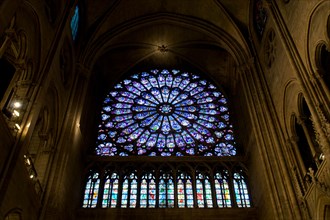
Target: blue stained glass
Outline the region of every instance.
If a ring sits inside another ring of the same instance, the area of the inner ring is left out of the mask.
[[[194,103],[193,99],[183,99],[182,101],[181,99],[177,106],[184,106],[193,105]],[[182,96],[178,97],[181,98],[182,98]]]
[[[106,99],[105,97],[104,103],[106,104],[112,101],[111,100],[111,99],[107,97]]]
[[[117,89],[123,88],[124,87],[120,84],[118,84],[113,87]]]
[[[195,150],[192,148],[189,149],[188,150],[187,148],[186,153],[190,155],[194,155],[195,154]]]
[[[123,97],[116,97],[116,101],[117,100],[120,102],[124,102],[133,104],[134,102],[134,100],[129,98]]]
[[[161,134],[160,133],[158,137],[158,141],[157,144],[159,145],[157,145],[160,151],[163,151],[163,149],[165,146],[165,136]]]
[[[180,94],[178,97],[177,95],[176,99],[171,103],[175,105],[176,104],[187,99],[189,96],[185,93]],[[184,102],[183,104],[185,104]],[[192,102],[191,104],[193,104]]]
[[[113,107],[118,108],[119,108],[119,110],[122,108],[131,108],[132,105],[131,104],[117,103],[113,105]]]
[[[171,87],[173,82],[173,78],[170,74],[170,76],[167,76],[166,79],[166,85],[169,87]]]
[[[238,207],[250,207],[250,201],[246,184],[245,179],[242,174],[237,172],[238,173],[234,173],[234,189],[235,193],[236,201]]]
[[[162,131],[164,134],[168,134],[170,130],[171,130],[170,125],[168,118],[169,117],[164,117],[164,120],[162,126]]]
[[[194,129],[190,128],[189,130],[188,128],[189,133],[196,139],[202,141],[203,137],[199,132]]]
[[[110,116],[105,114],[102,114],[102,119],[103,121],[108,119]]]
[[[140,128],[136,130],[129,136],[132,140],[137,139],[144,130],[145,129]]]
[[[104,108],[103,106],[103,110],[105,110],[107,112],[111,111],[112,108],[109,106],[105,106]]]
[[[158,77],[158,81],[160,88],[164,86],[165,84],[165,77],[161,75]]]
[[[173,150],[175,146],[174,139],[173,135],[169,135],[167,139],[167,147],[171,150],[169,151],[173,151]]]
[[[155,145],[157,141],[157,136],[159,135],[155,134],[152,134],[149,139],[147,143],[148,148],[149,147],[151,147],[155,146]]]
[[[129,109],[117,109],[111,112],[114,114],[126,114],[131,113],[131,110]]]
[[[130,115],[116,116],[114,117],[114,121],[119,122],[129,119],[133,118],[132,117],[132,114],[128,114]]]
[[[165,69],[161,71],[161,75],[162,74],[166,75],[169,74],[169,71]]]
[[[137,143],[143,144],[146,143],[148,138],[149,138],[150,134],[150,132],[149,131],[145,131],[138,140]]]
[[[169,93],[170,91],[168,87],[163,87],[161,91],[163,96],[164,102],[167,102],[169,97]]]
[[[181,135],[176,134],[175,137],[176,142],[177,144],[180,148],[186,146],[185,142]]]
[[[132,132],[133,131],[139,127],[138,123],[135,123],[135,124],[127,128],[122,131],[124,135],[125,134],[131,134]],[[124,121],[123,123],[125,123]]]
[[[216,130],[215,134],[217,138],[222,138],[223,136],[223,132],[217,131]]]
[[[129,146],[125,146],[124,148],[129,151],[133,151],[133,149],[134,149],[132,145],[127,145]]]
[[[157,81],[158,80],[154,77],[150,77],[149,80],[150,84],[151,82],[152,87],[157,88],[159,88]]]
[[[129,91],[137,95],[140,95],[141,94],[140,90],[139,90],[135,87],[129,85],[125,87],[129,90],[127,91]]]
[[[198,119],[196,118],[198,117],[193,114],[185,112],[177,111],[176,113],[182,117],[186,118],[187,119],[191,119],[189,120],[194,119]]]
[[[142,77],[146,77],[150,75],[146,72],[142,72],[141,76],[142,74]]]
[[[153,132],[157,131],[161,126],[161,123],[163,119],[163,116],[159,116],[157,120],[155,121],[154,122],[151,126],[152,127],[150,127]]]
[[[133,75],[116,84],[105,99],[103,108],[102,119],[99,129],[96,151],[98,155],[128,155],[132,154],[156,156],[209,155],[227,156],[236,154],[233,131],[224,129],[233,127],[229,122],[229,113],[226,99],[214,85],[196,75],[187,72],[183,73],[177,70],[170,71],[166,70],[154,70]],[[111,142],[111,145],[104,145],[103,141]],[[136,146],[135,151],[132,146]]]
[[[156,109],[154,107],[140,106],[134,106],[132,109],[132,110],[137,112],[148,111],[153,111]]]
[[[204,89],[203,87],[198,87],[189,93],[191,94],[189,95],[193,96],[197,94],[198,93],[202,92]]]
[[[137,88],[139,90],[143,92],[144,90],[145,92],[145,89],[143,85],[135,81],[133,82],[133,86]]]
[[[175,117],[182,126],[188,126],[190,124],[189,121],[184,118],[180,117],[180,115],[176,114],[174,115]]]
[[[96,208],[96,206],[98,198],[98,194],[100,182],[99,174],[96,171],[95,173],[91,173],[88,178],[88,180],[86,184],[85,191],[84,195],[83,208]]]
[[[123,96],[133,99],[137,97],[138,96],[134,94],[129,92],[121,92],[120,94]]]
[[[172,116],[169,116],[170,123],[173,130],[177,131],[181,130],[182,127],[180,125]]]
[[[198,124],[195,124],[192,126],[204,135],[206,135],[210,134],[209,130],[205,128],[204,128]],[[196,122],[200,123],[202,126],[203,124],[203,122],[199,120],[199,121]]]
[[[72,16],[70,24],[72,36],[73,40],[75,40],[77,36],[79,23],[79,8],[77,4],[75,7],[74,16],[73,14],[73,18]]]

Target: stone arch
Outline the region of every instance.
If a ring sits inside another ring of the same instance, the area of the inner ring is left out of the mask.
[[[18,208],[13,208],[15,209],[10,210],[5,216],[4,220],[22,220],[22,210]]]
[[[329,26],[329,21],[330,13],[329,15],[330,1],[323,1],[316,5],[316,6],[310,15],[307,33],[306,45],[307,51],[307,63],[309,71],[312,76],[316,78],[315,83],[315,87],[321,95],[319,103],[321,101],[320,109],[323,114],[330,111],[329,107],[330,101],[330,78],[329,73],[326,72],[330,70],[329,64],[330,62],[330,57]],[[326,115],[329,119],[330,116]]]
[[[323,196],[318,199],[315,209],[316,207],[315,215],[315,219],[325,220],[329,219],[330,215],[330,201],[329,197]]]
[[[17,30],[17,33],[20,44],[20,51],[17,63],[21,65],[23,64],[22,69],[26,69],[28,62],[32,62],[33,71],[27,73],[30,74],[24,78],[31,79],[36,79],[41,64],[40,61],[41,46],[42,44],[40,36],[41,36],[39,16],[33,7],[28,4],[24,4],[26,5],[20,6],[17,10],[16,15],[16,22],[15,26]],[[25,19],[28,17],[30,19]]]
[[[125,22],[123,24],[100,36],[88,45],[89,50],[87,50],[81,55],[80,60],[88,66],[93,66],[97,60],[105,54],[109,49],[114,48],[113,43],[115,39],[126,34],[131,31],[144,28],[153,25],[155,26],[169,23],[168,24],[172,26],[184,27],[190,30],[202,33],[214,39],[214,44],[219,47],[224,49],[233,57],[235,62],[239,65],[248,62],[248,56],[250,52],[246,46],[245,42],[240,42],[241,39],[236,39],[224,30],[218,27],[209,25],[207,26],[199,20],[182,16],[177,16],[170,14],[161,14],[131,20],[133,21]],[[154,45],[144,45],[146,44],[140,46],[146,46],[151,48],[152,52],[141,60],[139,62],[144,60],[157,51],[157,47]]]

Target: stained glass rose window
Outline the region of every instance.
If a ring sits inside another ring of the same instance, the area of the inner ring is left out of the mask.
[[[165,69],[163,70],[153,70],[132,75],[115,85],[104,100],[97,139],[96,155],[105,156],[128,156],[132,155],[165,156],[187,156],[191,155],[212,156],[229,156],[236,155],[234,136],[226,99],[215,85],[197,75],[191,73]]]

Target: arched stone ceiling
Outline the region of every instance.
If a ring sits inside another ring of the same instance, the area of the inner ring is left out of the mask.
[[[93,0],[86,3],[87,16],[86,20],[88,25],[86,37],[81,54],[80,61],[96,68],[111,84],[123,74],[137,68],[148,68],[159,67],[193,69],[206,73],[225,86],[231,87],[235,76],[234,67],[243,63],[248,59],[249,50],[239,26],[247,22],[249,0],[241,0],[233,2],[228,0],[165,0],[161,1],[149,0],[116,0],[111,1]],[[238,17],[232,17],[234,13]]]

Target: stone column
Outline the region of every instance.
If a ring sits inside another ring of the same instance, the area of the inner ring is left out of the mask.
[[[298,141],[298,136],[292,136],[289,140],[288,138],[287,144],[288,142],[290,146],[292,146],[295,155],[294,155],[299,167],[300,175],[302,176],[306,175],[307,171],[307,170],[302,159],[300,155],[299,147],[297,143]]]

